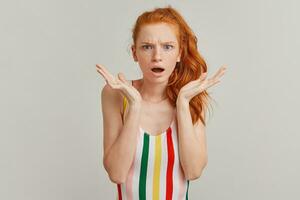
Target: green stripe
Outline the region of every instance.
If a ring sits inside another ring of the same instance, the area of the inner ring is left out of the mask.
[[[144,139],[142,155],[141,162],[140,176],[139,183],[139,199],[142,200],[146,200],[146,188],[147,170],[148,163],[149,145],[149,135],[145,134],[144,135]]]
[[[188,200],[188,196],[189,184],[189,180],[187,180],[187,189],[186,196],[186,200]]]

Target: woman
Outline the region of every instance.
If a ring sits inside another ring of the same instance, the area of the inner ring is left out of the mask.
[[[133,39],[132,52],[134,61],[138,63],[143,74],[142,78],[128,82],[121,72],[116,79],[104,66],[97,64],[97,71],[105,78],[106,84],[101,93],[104,132],[103,139],[104,148],[103,163],[111,181],[117,184],[118,199],[188,199],[189,180],[198,179],[207,163],[207,154],[205,132],[205,110],[207,106],[208,95],[206,89],[219,82],[220,77],[225,73],[226,66],[221,67],[212,78],[206,79],[207,66],[197,49],[197,39],[190,28],[180,14],[170,6],[163,8],[157,8],[152,11],[146,12],[139,16],[133,29]]]

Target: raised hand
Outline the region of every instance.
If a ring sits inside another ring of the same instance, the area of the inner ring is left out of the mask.
[[[96,70],[102,75],[106,82],[111,88],[119,90],[127,99],[130,105],[137,103],[140,103],[142,99],[140,94],[125,78],[124,74],[119,72],[117,77],[115,77],[110,73],[108,71],[103,65],[97,64],[96,65]]]
[[[181,88],[179,92],[178,97],[177,99],[185,102],[189,102],[193,97],[197,95],[203,91],[220,82],[219,78],[220,79],[226,71],[227,67],[226,65],[221,66],[218,71],[210,78],[206,79],[207,73],[203,73],[197,80],[194,80],[188,83]]]

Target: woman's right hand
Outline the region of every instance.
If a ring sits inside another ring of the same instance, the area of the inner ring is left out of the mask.
[[[116,77],[115,77],[110,73],[108,71],[103,65],[97,64],[96,65],[97,71],[103,76],[106,82],[111,88],[119,90],[127,99],[129,104],[132,105],[140,105],[142,100],[141,96],[138,90],[135,89],[131,84],[127,82],[123,73],[118,73],[117,79]]]

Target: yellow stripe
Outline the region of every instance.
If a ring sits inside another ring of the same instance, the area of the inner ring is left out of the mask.
[[[123,120],[124,122],[125,109],[126,111],[127,104],[127,100],[125,96],[123,96]]]
[[[161,135],[157,135],[159,136],[155,137],[155,153],[154,168],[153,185],[153,200],[159,200],[160,178],[161,159],[161,155],[162,151],[161,146]]]

